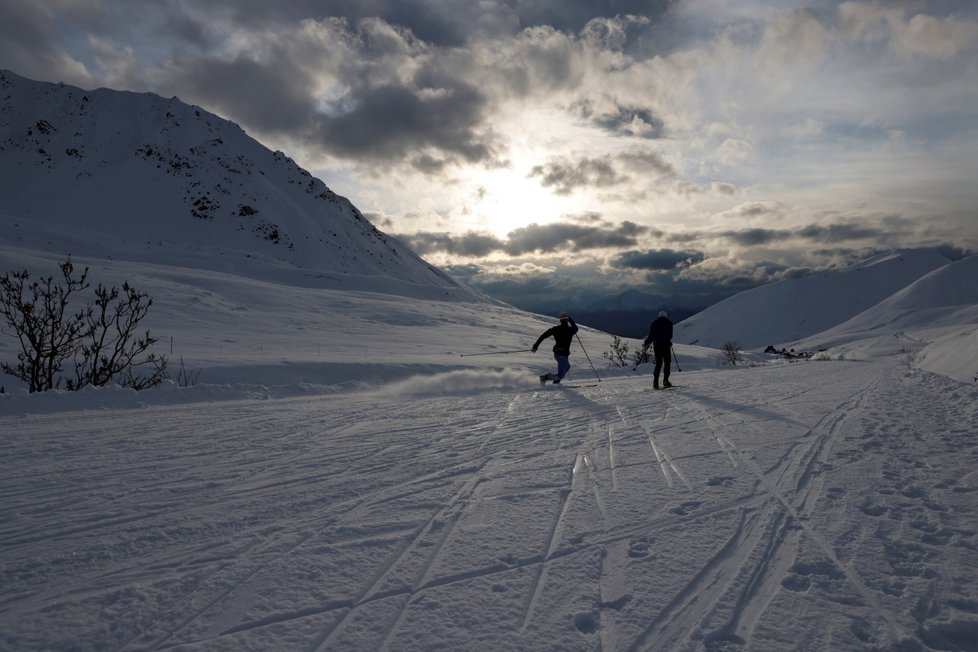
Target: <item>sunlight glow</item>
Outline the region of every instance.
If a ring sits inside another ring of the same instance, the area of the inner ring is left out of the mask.
[[[487,231],[498,237],[504,237],[514,230],[533,223],[544,224],[556,221],[564,215],[578,211],[586,204],[581,197],[556,195],[553,190],[542,186],[539,178],[528,176],[533,166],[528,162],[521,164],[517,158],[510,167],[490,170],[472,170],[463,186],[468,194],[460,203],[465,206],[463,219],[472,230]]]

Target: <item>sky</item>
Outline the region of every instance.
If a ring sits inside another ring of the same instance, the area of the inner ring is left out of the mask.
[[[931,246],[952,257],[978,250],[974,162],[978,157],[978,5],[970,0],[864,2],[736,0],[394,0],[150,2],[103,0],[0,2],[0,67],[34,79],[175,96],[234,121],[265,145],[285,152],[364,212],[377,226],[468,284],[520,307],[542,310],[630,307],[615,297],[683,312],[759,284],[848,263],[885,249]]]

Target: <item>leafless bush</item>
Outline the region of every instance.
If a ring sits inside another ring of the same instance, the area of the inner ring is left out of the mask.
[[[611,366],[616,367],[626,367],[628,364],[628,356],[629,344],[617,335],[613,337],[609,350],[602,353],[602,356],[608,360]]]
[[[183,358],[181,355],[176,381],[179,387],[189,387],[195,385],[200,375],[200,370],[188,370],[185,366]]]
[[[633,354],[633,370],[637,369],[640,364],[653,362],[653,350],[651,344],[648,344],[637,350]]]
[[[721,348],[721,362],[725,364],[734,365],[744,361],[741,355],[741,345],[735,341],[727,341]]]
[[[61,278],[48,277],[32,281],[28,271],[10,272],[0,278],[0,313],[20,344],[16,365],[0,361],[0,370],[24,381],[31,392],[62,388],[77,390],[89,385],[101,386],[113,381],[138,390],[158,385],[166,376],[166,358],[152,353],[138,360],[156,341],[148,330],[141,336],[137,335],[138,324],[145,317],[153,300],[125,283],[122,288],[98,286],[95,290],[95,300],[76,312],[71,311],[69,303],[89,287],[87,267],[77,277],[70,259],[60,264]],[[64,368],[68,362],[74,363],[72,377],[65,377]],[[149,373],[137,374],[136,368],[147,368]]]

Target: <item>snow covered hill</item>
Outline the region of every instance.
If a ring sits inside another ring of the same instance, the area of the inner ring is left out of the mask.
[[[830,349],[828,353],[836,357],[864,359],[901,352],[917,356],[915,363],[922,368],[944,374],[963,382],[975,382],[978,372],[978,256],[971,256],[936,269],[869,309],[835,327],[790,345],[800,350]]]
[[[473,299],[474,294],[371,225],[348,200],[337,195],[281,152],[271,152],[230,122],[172,98],[102,89],[87,91],[61,84],[33,82],[8,71],[0,71],[0,193],[4,197],[0,220],[5,242],[19,247],[100,258],[125,259],[264,276],[269,266],[303,269],[321,285],[356,285],[367,289],[372,281],[397,279],[398,293],[422,292]]]
[[[868,309],[928,273],[951,262],[939,254],[925,250],[904,250],[876,256],[839,271],[828,271],[758,287],[730,297],[683,321],[676,326],[676,341],[717,348],[733,340],[748,349],[761,348],[771,345],[779,347],[834,327]]]

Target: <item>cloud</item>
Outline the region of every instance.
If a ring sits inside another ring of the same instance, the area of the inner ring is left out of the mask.
[[[575,161],[565,160],[554,160],[543,165],[534,166],[528,176],[541,178],[541,184],[545,187],[553,188],[557,195],[568,195],[580,188],[594,187],[598,188],[614,186],[623,183],[628,180],[627,176],[622,175],[617,172],[610,157],[603,157],[599,159],[582,158]]]
[[[687,251],[667,249],[635,251],[624,252],[615,259],[614,266],[624,268],[647,270],[670,270],[700,262],[705,258],[704,253],[697,251]]]
[[[457,235],[446,232],[420,232],[395,236],[421,255],[444,254],[465,257],[485,257],[497,252],[516,257],[532,254],[539,255],[567,252],[579,252],[635,246],[640,236],[654,231],[629,221],[618,224],[604,222],[594,215],[579,216],[569,216],[567,221],[542,225],[534,223],[511,231],[504,239],[489,234],[472,232]]]
[[[32,78],[87,84],[92,81],[83,64],[63,50],[57,41],[58,33],[52,24],[52,11],[42,3],[24,2],[0,2],[0,68],[10,69],[18,74]]]
[[[345,98],[342,109],[317,116],[317,135],[331,153],[350,157],[388,160],[401,158],[414,151],[430,147],[439,152],[460,157],[468,163],[485,163],[494,159],[497,148],[491,133],[481,132],[480,127],[487,100],[477,88],[458,82],[448,86],[441,86],[433,92],[415,85],[389,85],[359,89]]]
[[[437,233],[420,232],[410,235],[401,235],[395,236],[403,241],[413,250],[423,256],[438,253],[447,254],[455,256],[482,258],[494,252],[503,250],[506,246],[505,242],[489,234],[470,232],[460,235],[451,234],[447,232]]]
[[[947,60],[967,50],[974,50],[978,41],[978,23],[955,15],[940,17],[920,13],[911,15],[908,6],[890,6],[880,3],[843,2],[838,8],[839,30],[852,41],[867,45],[883,44],[891,55],[902,57],[922,56],[930,59]]]
[[[591,188],[608,188],[625,184],[632,179],[633,173],[651,177],[659,177],[672,174],[676,171],[661,155],[650,150],[635,150],[614,155],[609,155],[598,158],[583,157],[572,159],[566,157],[556,158],[544,164],[534,166],[528,175],[529,178],[539,177],[542,187],[553,188],[556,195],[569,195],[579,190]]]
[[[569,110],[572,114],[612,134],[623,136],[632,136],[649,139],[662,138],[665,134],[665,124],[661,117],[657,115],[654,108],[620,104],[615,97],[606,97],[599,98],[584,97],[571,104]]]

